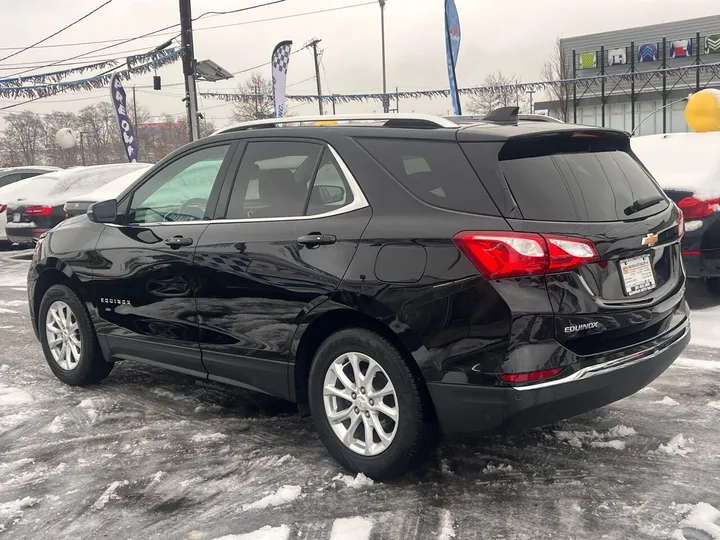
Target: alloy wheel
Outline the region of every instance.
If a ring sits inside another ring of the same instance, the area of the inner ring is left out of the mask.
[[[62,369],[70,371],[77,367],[81,357],[82,347],[79,325],[76,317],[69,305],[62,301],[56,301],[50,307],[46,316],[46,336],[49,349],[54,360]]]

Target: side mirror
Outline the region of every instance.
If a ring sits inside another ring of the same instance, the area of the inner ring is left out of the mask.
[[[102,223],[115,223],[117,216],[117,201],[114,199],[100,202],[90,205],[87,211],[88,219],[93,222]]]
[[[333,204],[342,202],[345,198],[345,188],[338,186],[320,186],[320,194],[323,204]]]

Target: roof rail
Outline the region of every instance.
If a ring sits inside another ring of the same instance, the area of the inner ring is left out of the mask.
[[[320,125],[326,125],[339,122],[383,122],[382,126],[388,127],[411,128],[459,128],[458,124],[442,117],[424,114],[400,114],[396,113],[384,114],[369,113],[351,114],[273,118],[244,122],[228,126],[215,131],[213,135],[240,131],[252,129],[271,128],[289,124],[321,123]]]

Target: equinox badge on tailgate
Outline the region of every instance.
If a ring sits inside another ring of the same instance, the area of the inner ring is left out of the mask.
[[[599,322],[595,321],[593,322],[576,325],[569,326],[564,328],[565,333],[571,333],[598,328],[599,326]]]

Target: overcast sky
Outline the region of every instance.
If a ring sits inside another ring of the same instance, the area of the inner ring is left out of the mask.
[[[456,0],[461,22],[463,40],[456,73],[461,86],[481,85],[486,74],[499,69],[524,81],[537,81],[540,67],[551,53],[556,36],[565,37],[718,14],[720,10],[719,0]],[[368,5],[303,16],[288,17],[308,12],[361,4],[369,0],[286,0],[282,3],[241,13],[203,18],[195,23],[195,43],[197,60],[210,58],[232,73],[268,62],[274,45],[282,39],[292,39],[296,50],[313,37],[322,39],[324,74],[322,80],[324,93],[381,92],[380,11],[376,1]],[[435,89],[448,87],[443,30],[443,0],[386,0],[386,24],[388,88],[406,90]],[[178,0],[114,0],[110,5],[43,45],[47,45],[131,37],[179,22]],[[0,47],[23,47],[49,34],[101,4],[103,0],[3,0]],[[181,62],[160,69],[164,90],[138,89],[138,102],[148,106],[154,116],[169,113],[181,117],[184,112]],[[0,78],[35,62],[60,60],[104,46],[103,44],[32,49],[0,63]],[[14,113],[26,109],[42,113],[58,110],[75,110],[108,98],[106,89],[90,92],[68,93],[9,110]],[[313,57],[308,49],[292,56],[288,75],[289,93],[315,93]],[[132,54],[155,47],[172,36],[154,36],[92,54],[98,59]],[[221,11],[259,4],[269,0],[192,0],[193,17],[208,11]],[[436,113],[448,113],[449,99],[401,101],[401,110]],[[200,108],[220,126],[228,123],[231,107],[215,100],[203,99]],[[233,80],[200,84],[200,90],[232,91],[244,74]],[[379,103],[340,106],[338,112],[381,110]],[[152,86],[152,74],[131,79],[125,86]],[[316,113],[317,105],[290,105],[294,114]],[[208,26],[244,23],[224,28],[200,30]],[[265,76],[271,74],[269,65],[259,69]],[[0,98],[0,107],[14,103]],[[13,51],[0,50],[0,58]]]

